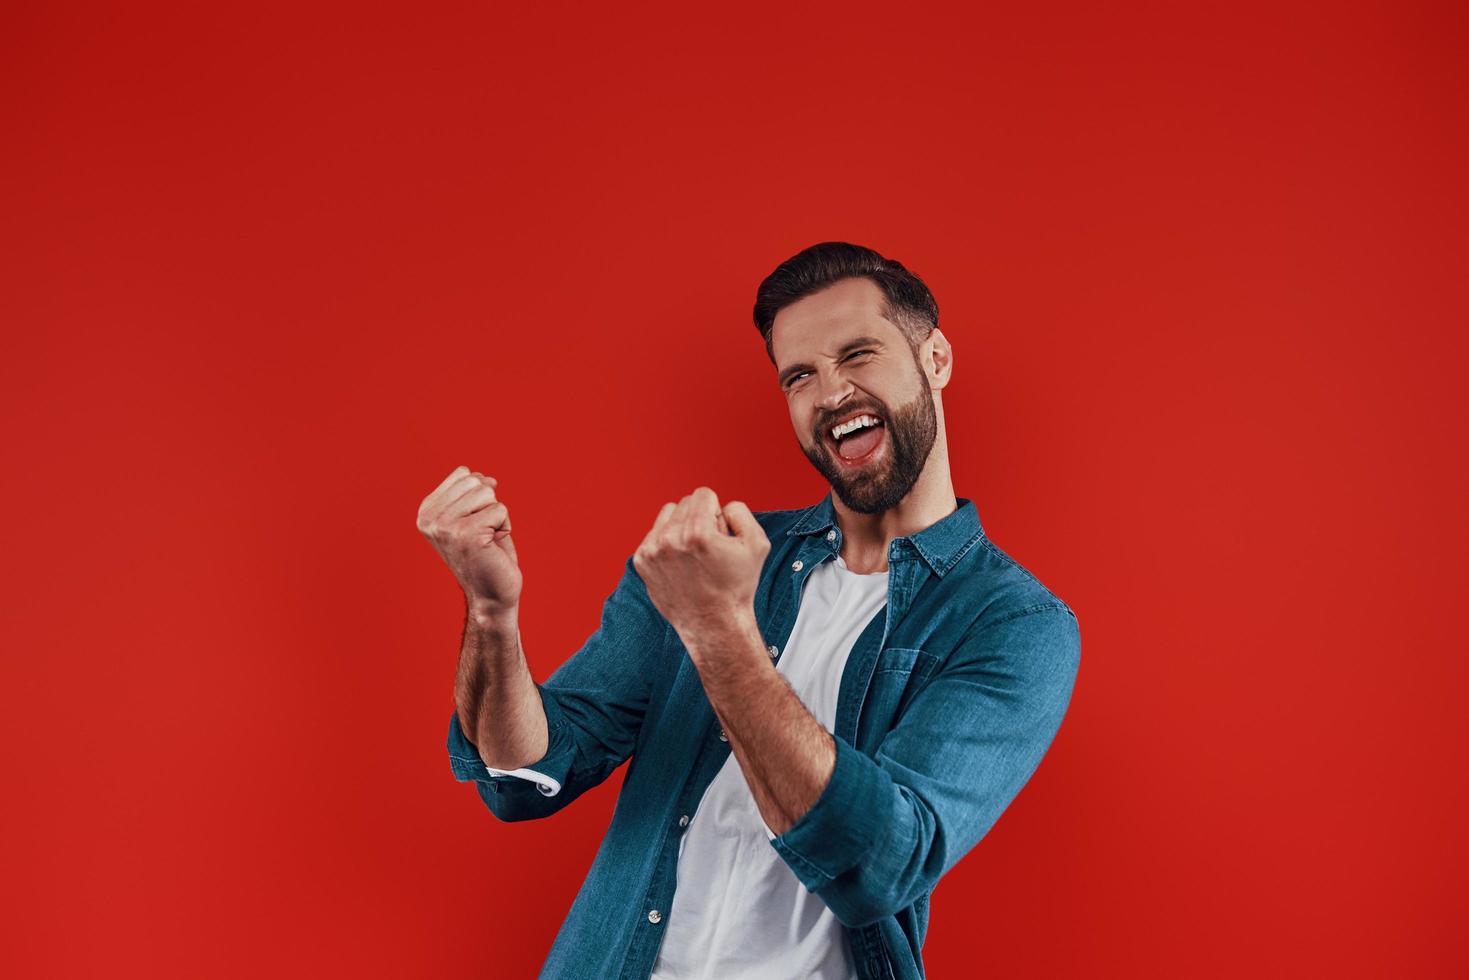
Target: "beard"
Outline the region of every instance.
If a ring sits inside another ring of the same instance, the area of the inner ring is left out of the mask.
[[[876,514],[892,508],[905,498],[920,476],[936,438],[937,421],[932,392],[925,382],[915,398],[890,413],[879,403],[872,406],[871,412],[883,420],[887,445],[880,454],[881,458],[855,469],[845,467],[837,460],[824,432],[819,431],[812,447],[801,446],[803,453],[828,482],[844,506],[857,513]]]

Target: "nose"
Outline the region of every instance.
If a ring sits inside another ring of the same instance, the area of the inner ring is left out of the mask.
[[[818,386],[816,405],[826,412],[835,412],[848,399],[854,389],[850,381],[838,372],[826,374],[818,372],[815,382]]]

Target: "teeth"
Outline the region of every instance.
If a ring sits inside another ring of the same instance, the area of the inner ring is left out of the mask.
[[[847,433],[860,428],[877,425],[879,421],[872,415],[861,415],[845,423],[834,427],[831,431],[833,439],[839,439]]]

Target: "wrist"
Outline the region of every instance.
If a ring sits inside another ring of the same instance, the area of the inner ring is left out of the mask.
[[[491,602],[482,598],[466,595],[466,615],[481,633],[512,639],[518,635],[518,605],[507,606]]]
[[[727,662],[738,659],[745,649],[759,651],[761,660],[766,660],[765,646],[753,608],[738,607],[719,614],[706,616],[677,630],[691,659],[700,667],[709,662]]]

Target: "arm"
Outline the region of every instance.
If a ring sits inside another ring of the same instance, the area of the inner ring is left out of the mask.
[[[932,890],[939,879],[984,836],[1029,779],[1053,739],[1070,699],[1079,662],[1079,631],[1071,611],[1057,603],[979,627],[961,642],[941,671],[926,684],[870,758],[837,737],[829,778],[820,779],[824,752],[799,748],[812,731],[797,718],[795,730],[744,738],[751,765],[741,765],[755,795],[768,826],[781,831],[770,842],[809,891],[816,892],[846,926],[857,928],[898,912]],[[729,724],[752,733],[762,723],[748,706],[731,699],[726,706]],[[788,826],[784,822],[818,784],[822,784],[816,801]]]
[[[499,760],[506,758],[536,759],[544,756],[549,742],[548,725],[538,690],[531,677],[519,636],[518,613],[497,616],[471,600],[468,605],[455,688],[456,718],[450,735],[461,756],[475,755],[485,761],[484,774],[533,780],[543,795],[555,795],[560,789],[559,781],[541,772]],[[476,732],[474,740],[464,737],[463,732]]]
[[[471,601],[468,605],[455,687],[456,712],[462,731],[476,733],[473,742],[486,764],[511,771],[544,755],[548,744],[548,725],[521,646],[517,610],[503,617],[494,617],[481,606]]]
[[[813,807],[830,779],[837,755],[833,736],[815,719],[770,660],[752,609],[735,617],[727,626],[693,633],[684,640],[711,704],[725,732],[770,836],[784,833]]]
[[[646,590],[629,558],[617,588],[604,602],[600,625],[584,645],[542,684],[530,683],[545,721],[545,746],[539,757],[528,760],[524,757],[540,745],[518,743],[515,751],[495,760],[540,778],[526,779],[509,775],[501,768],[492,773],[475,745],[467,739],[457,710],[450,719],[447,750],[456,780],[474,782],[483,801],[498,818],[509,821],[539,818],[554,813],[603,780],[632,754],[669,626],[649,601]],[[477,732],[498,726],[495,714],[482,714],[474,720]],[[510,710],[523,712],[511,728],[535,713],[527,703],[512,701]],[[530,677],[517,643],[516,667]]]

